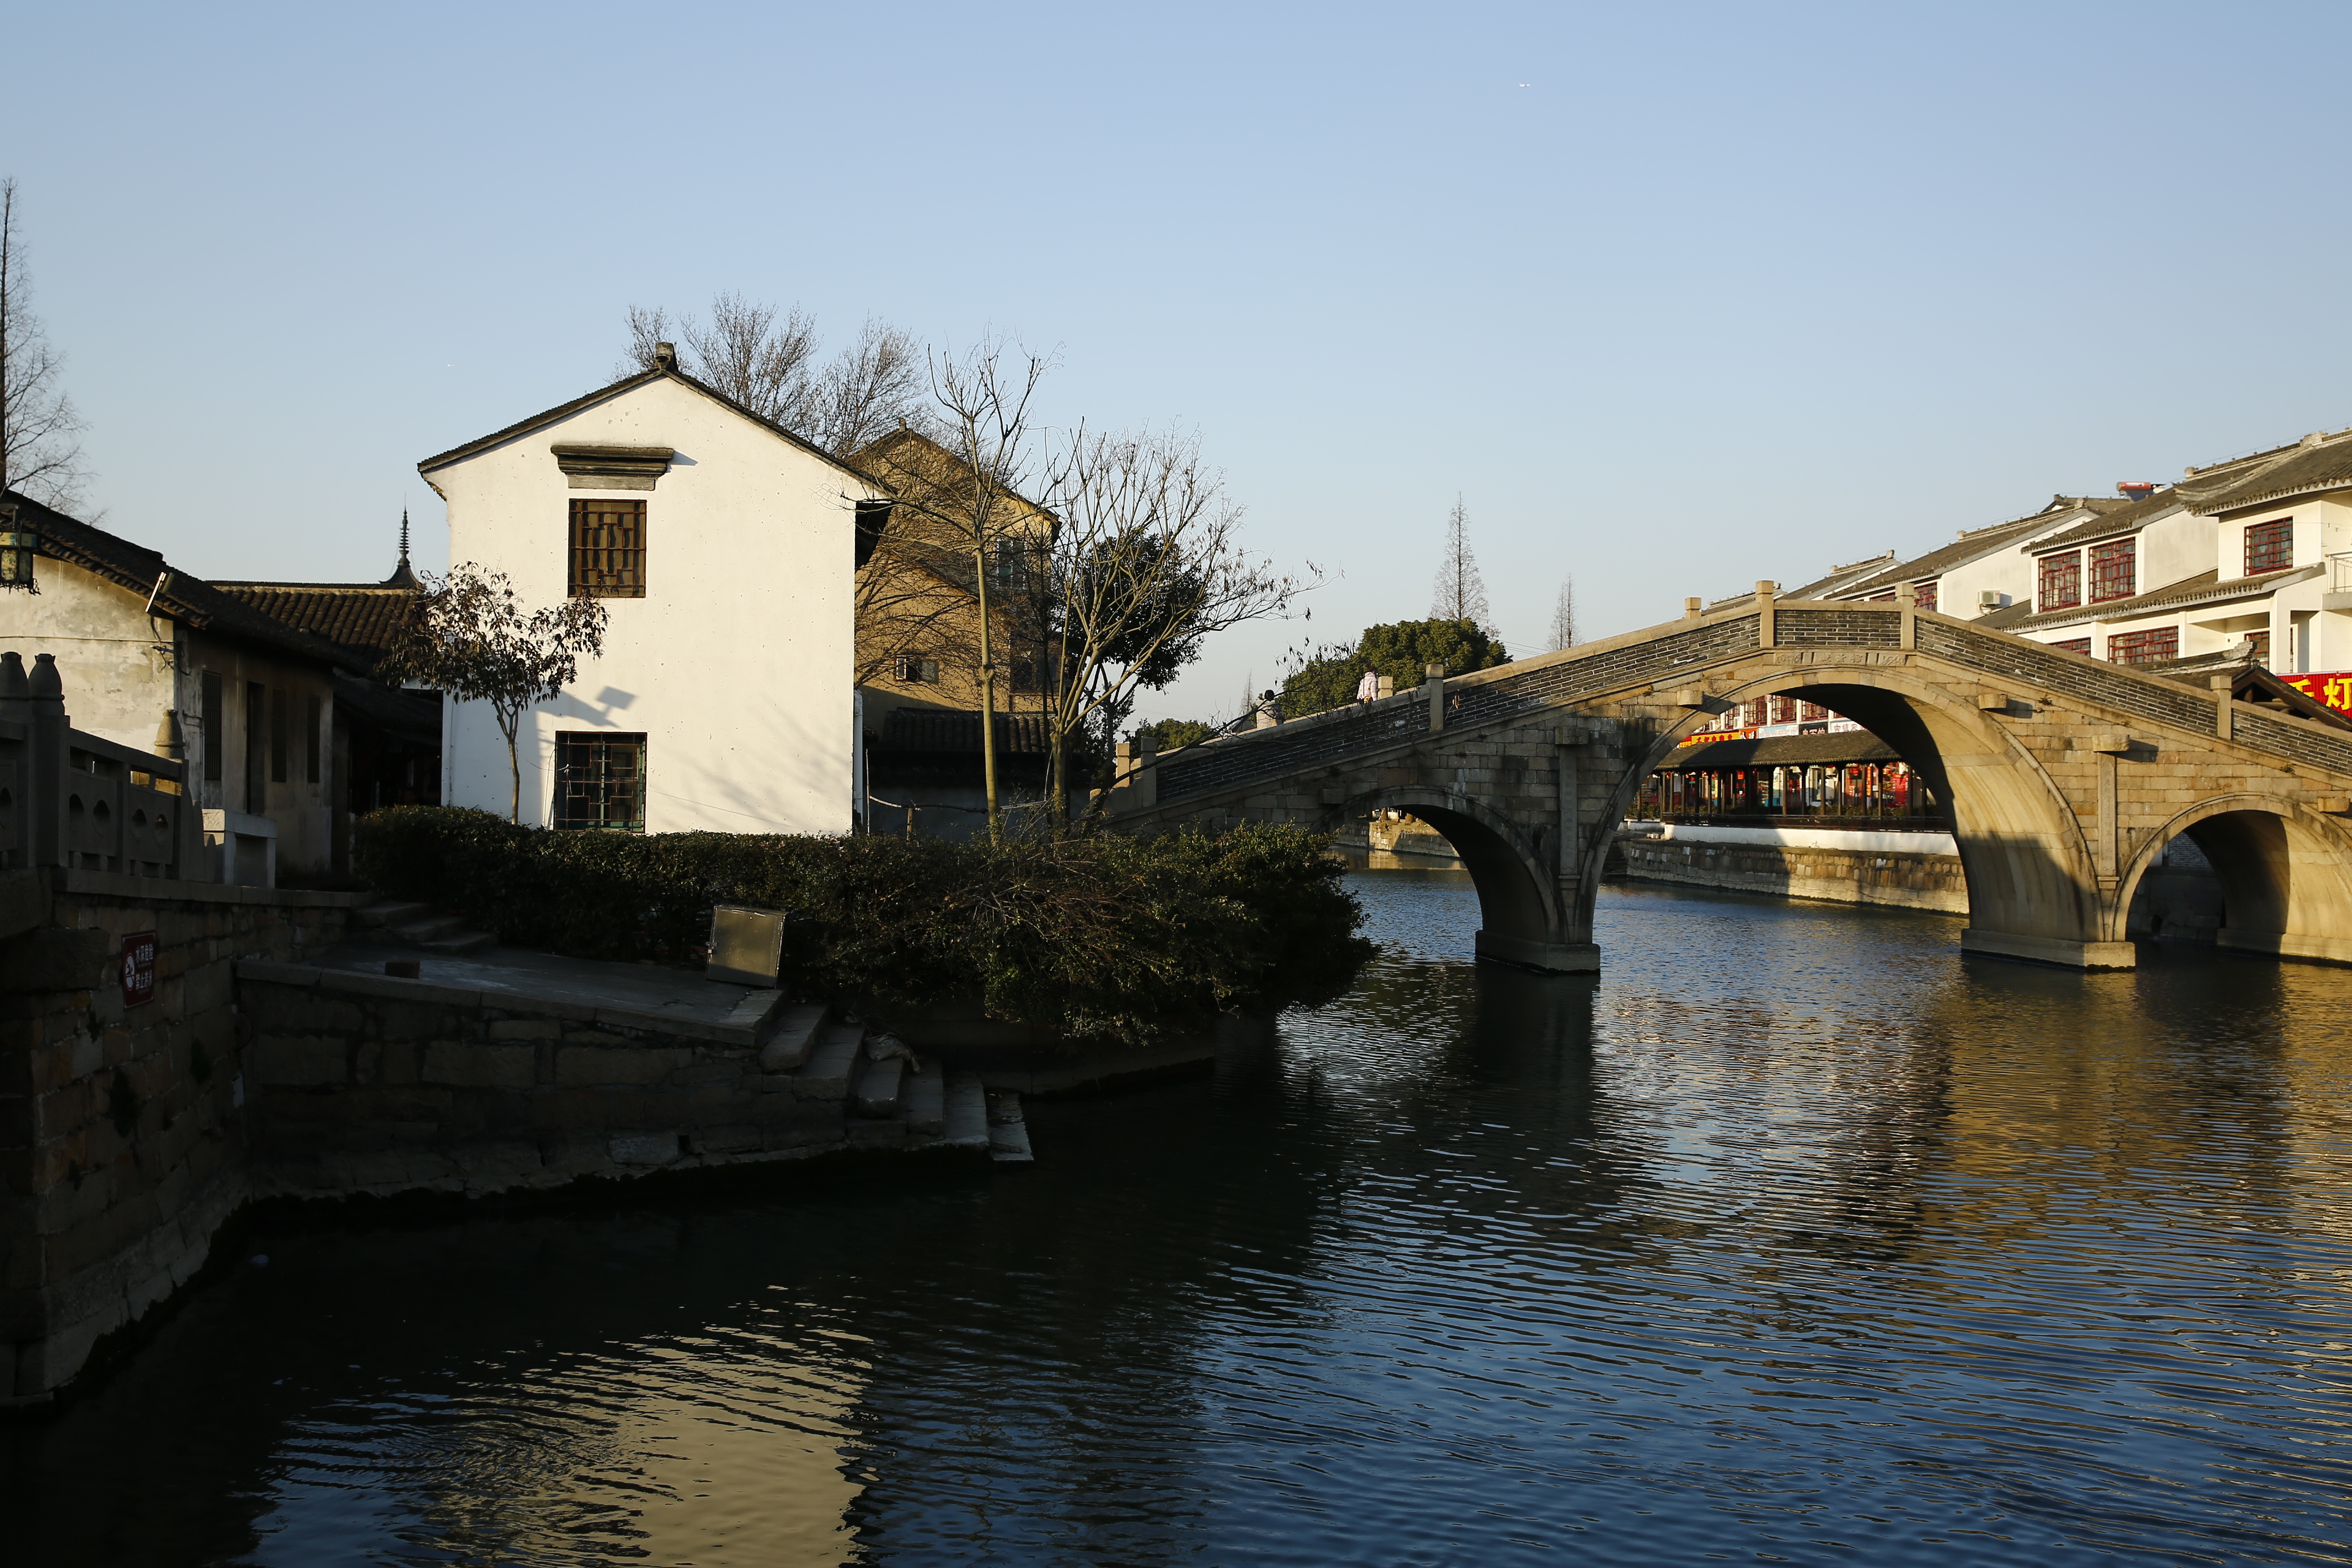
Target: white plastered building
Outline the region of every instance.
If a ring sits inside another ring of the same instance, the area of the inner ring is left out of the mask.
[[[887,490],[855,468],[679,372],[668,355],[653,369],[419,463],[419,472],[446,502],[452,560],[506,575],[527,611],[573,595],[594,597],[610,613],[602,651],[558,697],[525,714],[519,735],[520,819],[539,826],[653,832],[840,833],[850,828],[858,788],[859,726],[855,708],[855,572],[861,542],[879,529]],[[445,713],[444,801],[506,814],[510,800],[507,743],[487,703],[450,701]]]

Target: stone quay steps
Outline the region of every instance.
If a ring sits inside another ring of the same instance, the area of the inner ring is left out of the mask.
[[[866,1025],[834,1018],[820,1006],[797,1010],[819,1015],[817,1021],[791,1024],[810,1040],[805,1062],[786,1080],[797,1100],[841,1101],[849,1142],[856,1145],[986,1150],[1000,1163],[1025,1163],[1034,1160],[1017,1093],[987,1090],[978,1074],[947,1074],[935,1058],[912,1068],[905,1057],[871,1058],[865,1048],[869,1037]]]
[[[992,1160],[999,1163],[1025,1163],[1034,1160],[1018,1093],[999,1089],[985,1092],[989,1145]]]
[[[466,930],[460,916],[435,915],[426,905],[414,901],[380,900],[352,910],[349,921],[355,931],[372,931],[383,938],[449,957],[483,951],[494,943],[490,934]]]

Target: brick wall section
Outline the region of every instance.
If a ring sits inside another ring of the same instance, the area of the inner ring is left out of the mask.
[[[793,1158],[850,1147],[899,1146],[906,1123],[848,1117],[844,1080],[803,1072],[763,1073],[755,1045],[617,1024],[590,1006],[518,997],[515,1008],[495,1006],[481,993],[342,972],[247,964],[240,973],[241,1022],[258,1096],[257,1140],[268,1157],[255,1176],[257,1191],[299,1196],[433,1191],[470,1194],[550,1187],[580,1178]]]
[[[136,1321],[201,1268],[215,1230],[247,1197],[249,1100],[234,1016],[233,964],[242,957],[291,958],[340,939],[352,895],[215,887],[82,871],[42,870],[9,874],[19,893],[36,890],[39,912],[0,942],[0,1403],[40,1396],[72,1376],[104,1336]],[[152,1003],[126,1008],[117,969],[123,937],[152,930],[158,938],[156,994]]]

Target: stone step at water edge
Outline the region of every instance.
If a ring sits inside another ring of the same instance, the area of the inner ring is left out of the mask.
[[[961,1072],[945,1076],[942,1137],[945,1145],[986,1150],[991,1146],[987,1096],[979,1074]]]
[[[865,1033],[864,1025],[832,1022],[820,1026],[807,1061],[792,1077],[792,1092],[801,1100],[846,1100],[850,1091],[852,1078],[857,1065]]]
[[[419,944],[461,932],[464,929],[463,918],[454,915],[434,915],[387,928],[390,933],[409,943]]]
[[[807,1063],[820,1031],[827,1023],[828,1008],[823,1003],[788,1004],[770,1014],[760,1036],[760,1067],[764,1075],[792,1074]]]
[[[461,931],[446,936],[416,943],[424,951],[446,956],[458,956],[485,950],[493,945],[493,938],[486,932]]]
[[[944,1136],[946,1080],[944,1071],[937,1059],[926,1061],[908,1075],[901,1095],[903,1111],[909,1137],[936,1139]]]
[[[895,1119],[899,1116],[906,1060],[902,1058],[893,1057],[880,1060],[862,1060],[858,1065],[851,1108],[856,1115],[871,1120]]]
[[[1034,1161],[1019,1093],[1005,1089],[989,1089],[984,1092],[988,1121],[989,1145],[992,1161],[1012,1163],[1029,1163]]]
[[[381,900],[352,910],[348,921],[352,927],[370,930],[394,927],[413,922],[432,913],[429,906],[422,902],[397,900]]]

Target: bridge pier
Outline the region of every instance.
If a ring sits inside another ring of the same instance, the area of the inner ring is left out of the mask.
[[[1482,929],[1475,935],[1474,950],[1478,958],[1504,963],[1523,968],[1555,973],[1591,973],[1600,972],[1600,950],[1596,942],[1537,942]]]
[[[1962,952],[2092,971],[2130,970],[2137,966],[2135,944],[2129,942],[2086,941],[1996,931],[1970,927],[1961,933]]]

